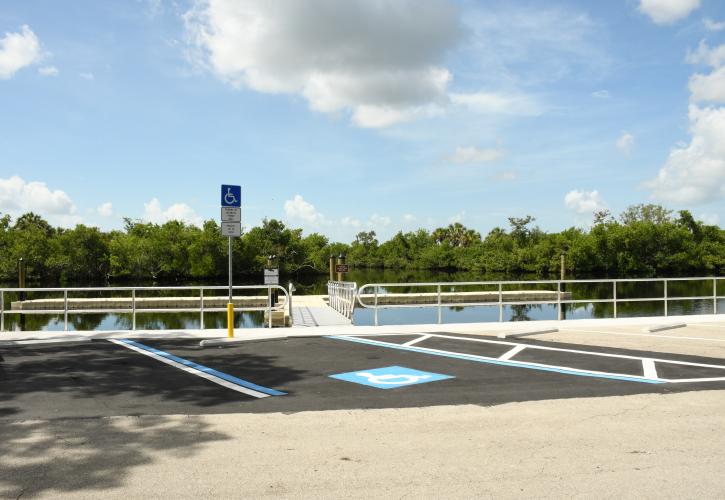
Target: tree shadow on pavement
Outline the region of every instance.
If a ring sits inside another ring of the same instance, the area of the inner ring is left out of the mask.
[[[123,487],[132,469],[171,458],[192,456],[202,448],[230,438],[226,435],[211,429],[202,417],[169,416],[90,419],[69,419],[46,421],[0,421],[0,498],[26,498],[44,494],[48,496],[85,491],[98,491],[97,497],[112,489]],[[153,485],[149,485],[149,495],[160,494]],[[181,481],[185,471],[179,471]]]
[[[130,415],[158,415],[214,413],[230,413],[244,411],[245,406],[253,405],[257,399],[216,384],[120,346],[104,341],[94,341],[93,343],[69,347],[14,347],[1,350],[5,360],[0,362],[0,416],[14,407],[14,418],[36,419]],[[219,353],[208,366],[258,384],[276,388],[300,379],[306,372],[278,364],[276,356],[266,355]]]

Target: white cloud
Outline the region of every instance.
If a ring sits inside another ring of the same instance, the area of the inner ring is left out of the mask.
[[[341,218],[341,224],[345,227],[359,228],[362,224],[361,221],[355,218],[348,216]]]
[[[697,102],[704,102],[702,101],[712,102],[725,103],[725,65],[715,70],[711,73],[707,75],[699,74],[695,74],[690,78],[689,85],[692,101]]]
[[[700,7],[700,0],[640,0],[639,10],[644,14],[650,17],[652,21],[659,25],[671,24],[687,17],[692,12]]]
[[[705,18],[703,22],[706,30],[711,31],[720,31],[725,30],[725,21],[719,22],[711,20],[713,19]]]
[[[464,209],[462,211],[449,218],[449,222],[452,224],[457,223],[459,223],[463,221],[466,213]]]
[[[54,77],[58,75],[59,71],[57,67],[53,66],[45,66],[38,69],[38,73],[42,76],[50,76]]]
[[[536,101],[533,97],[522,94],[514,94],[483,92],[477,92],[473,93],[452,93],[450,96],[451,102],[456,105],[463,106],[475,112],[486,114],[514,115],[519,116],[537,116],[543,114],[543,106]]]
[[[301,195],[297,194],[292,200],[286,200],[284,203],[284,210],[287,217],[293,220],[300,220],[310,224],[316,225],[325,222],[325,216],[316,210],[315,206],[305,200]]]
[[[629,155],[634,147],[635,143],[635,139],[633,135],[627,131],[623,131],[621,136],[617,139],[616,143],[616,147],[624,154]]]
[[[503,150],[497,148],[487,149],[481,149],[471,146],[467,147],[458,147],[450,159],[455,163],[460,164],[477,164],[494,162],[503,157],[505,153]]]
[[[348,0],[344,2],[321,0],[271,2],[267,0],[196,0],[193,7],[184,17],[193,60],[236,88],[244,86],[259,92],[295,94],[305,98],[313,110],[325,113],[350,112],[355,124],[362,127],[383,127],[433,113],[448,102],[446,88],[451,79],[450,72],[441,65],[445,55],[463,36],[456,5],[446,0],[429,0],[422,3],[415,0]]]
[[[665,164],[658,173],[657,177],[644,185],[652,189],[652,197],[672,202],[698,204],[719,200],[725,197],[725,107],[705,106],[697,104],[701,102],[716,103],[725,103],[725,44],[711,48],[702,40],[696,51],[687,53],[687,61],[693,64],[704,64],[714,68],[710,74],[695,74],[690,78],[691,104],[689,108],[689,118],[691,139],[689,143],[681,143],[672,149]]]
[[[704,64],[713,68],[712,72],[708,74],[697,73],[691,76],[689,83],[689,88],[691,92],[691,102],[714,102],[725,103],[725,44],[716,47],[710,48],[705,41],[701,41],[696,51],[687,53],[687,62],[694,64]]]
[[[591,93],[592,97],[594,97],[600,99],[607,99],[611,97],[609,91],[605,90],[599,90]]]
[[[96,79],[93,73],[87,72],[81,72],[83,73],[79,73],[79,77],[85,80],[91,81]]]
[[[701,107],[692,104],[689,109],[690,132],[692,137],[690,143],[673,149],[670,153],[668,160],[659,172],[656,178],[646,184],[652,190],[654,198],[677,203],[703,203],[721,199],[725,194],[725,107]]]
[[[403,221],[408,224],[415,222],[417,219],[414,215],[410,214],[404,214],[403,217]]]
[[[76,213],[76,207],[72,200],[64,191],[58,190],[51,191],[44,182],[27,182],[17,175],[6,179],[0,178],[0,209],[15,214],[30,211],[37,212],[41,215],[72,215]]]
[[[698,219],[707,225],[719,225],[720,223],[720,218],[718,214],[709,214],[705,213],[698,216]]]
[[[144,214],[142,218],[147,221],[152,223],[161,224],[171,221],[179,221],[200,227],[203,225],[203,219],[188,205],[184,203],[176,203],[163,210],[160,201],[156,198],[154,198],[144,205]]]
[[[577,190],[573,190],[565,195],[564,201],[567,208],[574,211],[579,214],[592,214],[596,211],[606,209],[607,205],[601,197],[597,190],[591,191],[590,192]]]
[[[17,175],[6,179],[0,178],[0,211],[15,217],[31,211],[45,218],[52,224],[64,227],[72,227],[82,222],[82,217],[78,216],[76,206],[68,194],[61,190],[52,190],[43,182],[34,181],[28,182]]]
[[[701,40],[696,51],[688,51],[686,58],[686,61],[691,64],[704,64],[716,68],[725,65],[725,45],[721,45],[717,47],[712,48],[703,40]]]
[[[372,228],[377,228],[386,227],[390,225],[392,221],[390,217],[386,216],[382,216],[377,214],[373,214],[370,218],[369,223],[368,221],[368,226]]]
[[[4,37],[0,41],[0,80],[6,80],[12,78],[17,71],[38,61],[42,56],[40,43],[37,37],[27,25],[23,25],[20,32],[14,33],[6,32]]]
[[[101,216],[104,217],[109,217],[113,215],[113,207],[111,202],[106,202],[101,205],[96,209],[96,213]]]

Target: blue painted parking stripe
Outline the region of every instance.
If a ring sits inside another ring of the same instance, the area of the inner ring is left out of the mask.
[[[560,373],[570,375],[644,383],[655,384],[661,384],[666,382],[659,380],[648,379],[641,377],[612,374],[588,371],[581,371],[559,367],[532,364],[528,363],[512,361],[505,361],[493,358],[488,358],[480,356],[421,348],[414,346],[406,346],[367,339],[345,336],[328,336],[327,338],[371,345],[406,351],[457,359],[482,363]]]
[[[175,362],[198,371],[218,378],[239,386],[249,389],[271,396],[279,396],[286,395],[286,393],[257,385],[253,383],[196,363],[174,355],[128,339],[118,339],[118,341],[124,344],[129,345]]]

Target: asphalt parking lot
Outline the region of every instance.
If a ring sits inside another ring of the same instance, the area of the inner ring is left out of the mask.
[[[470,404],[486,406],[525,401],[725,389],[725,360],[710,358],[521,339],[502,341],[442,331],[434,334],[420,334],[301,338],[202,348],[196,340],[99,340],[72,346],[26,345],[0,348],[0,418],[39,419],[139,415],[201,414],[293,412],[341,409],[396,408]]]

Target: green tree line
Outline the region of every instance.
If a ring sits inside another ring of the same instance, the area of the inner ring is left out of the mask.
[[[496,227],[484,236],[458,223],[430,231],[424,229],[398,233],[380,244],[374,231],[361,231],[350,244],[335,242],[318,233],[303,235],[302,230],[288,227],[281,221],[268,219],[233,240],[235,275],[261,273],[269,255],[276,255],[283,273],[327,273],[329,255],[346,254],[349,265],[359,268],[457,270],[514,275],[525,273],[550,276],[558,271],[561,253],[565,252],[567,271],[574,276],[613,276],[628,277],[664,275],[721,274],[725,268],[725,230],[697,221],[688,211],[672,212],[658,205],[636,205],[629,208],[617,218],[605,211],[596,213],[591,227],[587,229],[573,227],[559,232],[545,232],[536,226],[534,217],[508,218],[508,228]],[[37,214],[28,213],[13,220],[8,214],[0,218],[0,279],[7,281],[16,279],[18,258],[26,262],[29,279],[46,282],[94,282],[132,280],[171,280],[215,278],[227,275],[227,239],[221,236],[219,225],[210,219],[199,228],[174,220],[161,225],[125,219],[123,230],[105,231],[83,225],[68,229],[54,227]]]

